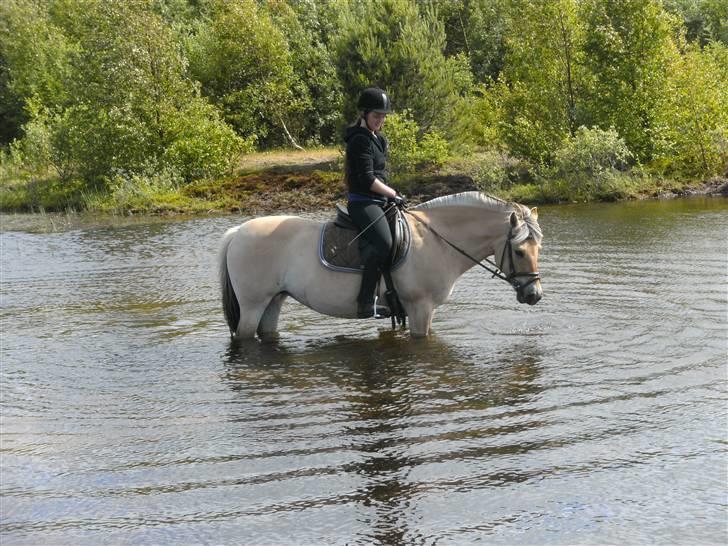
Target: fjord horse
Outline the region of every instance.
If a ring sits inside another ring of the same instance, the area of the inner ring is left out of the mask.
[[[408,209],[406,216],[412,233],[411,247],[407,260],[393,272],[393,278],[401,301],[410,319],[410,331],[413,336],[426,336],[430,332],[434,309],[447,300],[457,279],[477,263],[492,255],[504,278],[515,288],[518,302],[534,305],[542,298],[542,290],[538,269],[538,257],[542,239],[537,210],[475,192],[467,192],[437,198]],[[224,313],[232,334],[239,338],[268,337],[276,334],[281,306],[288,296],[322,314],[343,318],[355,318],[357,313],[356,297],[361,281],[360,274],[333,271],[322,266],[317,249],[322,222],[291,216],[269,216],[249,220],[231,229],[224,235],[219,256],[219,268]]]

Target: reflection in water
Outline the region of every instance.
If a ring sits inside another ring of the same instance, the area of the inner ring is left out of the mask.
[[[517,305],[511,291],[475,271],[465,275],[434,319],[435,338],[415,341],[376,322],[328,319],[289,301],[283,308],[279,341],[230,343],[220,307],[214,263],[219,236],[239,218],[199,218],[182,222],[155,221],[100,226],[76,225],[55,233],[3,232],[0,284],[0,435],[0,541],[10,543],[470,544],[723,543],[727,532],[725,520],[725,374],[726,296],[724,284],[728,234],[728,200],[689,200],[672,202],[543,208],[540,220],[546,236],[541,262],[546,297],[533,309]]]
[[[491,426],[480,424],[473,414],[495,408],[526,404],[541,391],[537,383],[540,359],[537,340],[516,341],[509,349],[504,348],[485,365],[483,355],[461,350],[436,336],[423,340],[412,340],[385,330],[374,340],[339,337],[332,341],[313,343],[303,351],[282,343],[263,343],[249,340],[231,341],[225,355],[225,381],[234,392],[246,397],[264,384],[267,392],[279,388],[283,394],[290,389],[316,391],[322,388],[333,394],[324,401],[312,394],[319,404],[341,408],[336,414],[329,414],[330,421],[343,423],[336,435],[355,456],[342,467],[346,473],[356,476],[359,483],[347,499],[355,501],[361,507],[357,519],[363,526],[358,536],[361,543],[405,544],[424,539],[415,523],[414,510],[417,496],[433,486],[409,478],[411,468],[430,462],[443,462],[465,455],[470,459],[507,455],[523,451],[523,445],[492,445],[488,439],[533,428],[534,423]],[[464,439],[467,445],[450,453],[410,455],[412,447],[420,444],[452,442],[453,446]],[[492,484],[518,483],[533,477],[516,471],[493,473],[480,477]],[[440,425],[459,421],[466,425],[462,430],[438,430]],[[270,412],[275,415],[282,400],[275,396],[269,398]],[[296,451],[299,456],[313,454],[322,449],[318,446],[310,451]],[[468,416],[448,418],[446,414],[468,412]],[[438,399],[429,400],[434,388],[440,390]],[[309,416],[316,417],[314,408],[309,406]]]

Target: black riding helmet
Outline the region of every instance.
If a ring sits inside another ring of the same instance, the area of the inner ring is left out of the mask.
[[[391,102],[388,95],[381,88],[371,87],[363,90],[359,98],[357,105],[358,109],[365,112],[373,111],[380,113],[391,113]]]

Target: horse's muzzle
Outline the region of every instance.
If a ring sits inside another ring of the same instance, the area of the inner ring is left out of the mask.
[[[542,297],[542,291],[539,284],[537,283],[517,290],[517,299],[519,303],[526,303],[529,305],[534,305],[539,302]]]

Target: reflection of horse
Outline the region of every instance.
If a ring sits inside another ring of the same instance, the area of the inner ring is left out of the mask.
[[[406,544],[420,542],[417,512],[421,497],[433,497],[443,485],[437,467],[447,474],[448,489],[472,487],[472,475],[486,483],[522,482],[532,477],[532,468],[492,466],[489,462],[504,455],[514,457],[543,446],[530,431],[545,426],[542,416],[527,410],[542,390],[541,373],[542,357],[537,338],[510,338],[496,351],[486,355],[482,347],[451,342],[436,335],[410,341],[399,332],[381,331],[376,339],[343,336],[316,341],[302,347],[297,343],[261,343],[232,339],[225,358],[223,380],[236,395],[229,417],[245,423],[240,431],[241,446],[250,446],[251,426],[262,441],[258,451],[246,447],[245,458],[280,461],[281,471],[255,476],[255,484],[279,482],[280,490],[287,490],[284,480],[301,476],[335,479],[342,487],[333,487],[328,503],[357,507],[357,521],[367,523],[349,542],[372,544]],[[480,469],[470,467],[464,476],[456,471],[464,461],[489,461]],[[318,506],[316,496],[293,502],[297,510]],[[337,461],[335,478],[321,460]],[[316,466],[306,469],[306,461]]]
[[[519,302],[534,305],[542,296],[537,263],[542,233],[537,222],[537,211],[514,203],[508,203],[474,191],[433,199],[409,210],[409,221],[412,234],[412,244],[408,260],[392,274],[400,299],[410,318],[410,331],[415,337],[429,334],[434,309],[446,300],[458,278],[478,261],[492,255],[496,257],[497,265],[516,289]],[[220,272],[224,312],[232,332],[243,338],[276,333],[281,304],[288,295],[322,314],[346,318],[356,317],[356,296],[360,282],[359,275],[335,272],[324,268],[318,259],[317,246],[322,226],[320,222],[289,216],[273,216],[254,219],[230,230],[224,235],[220,257]],[[459,251],[446,241],[456,244]]]

